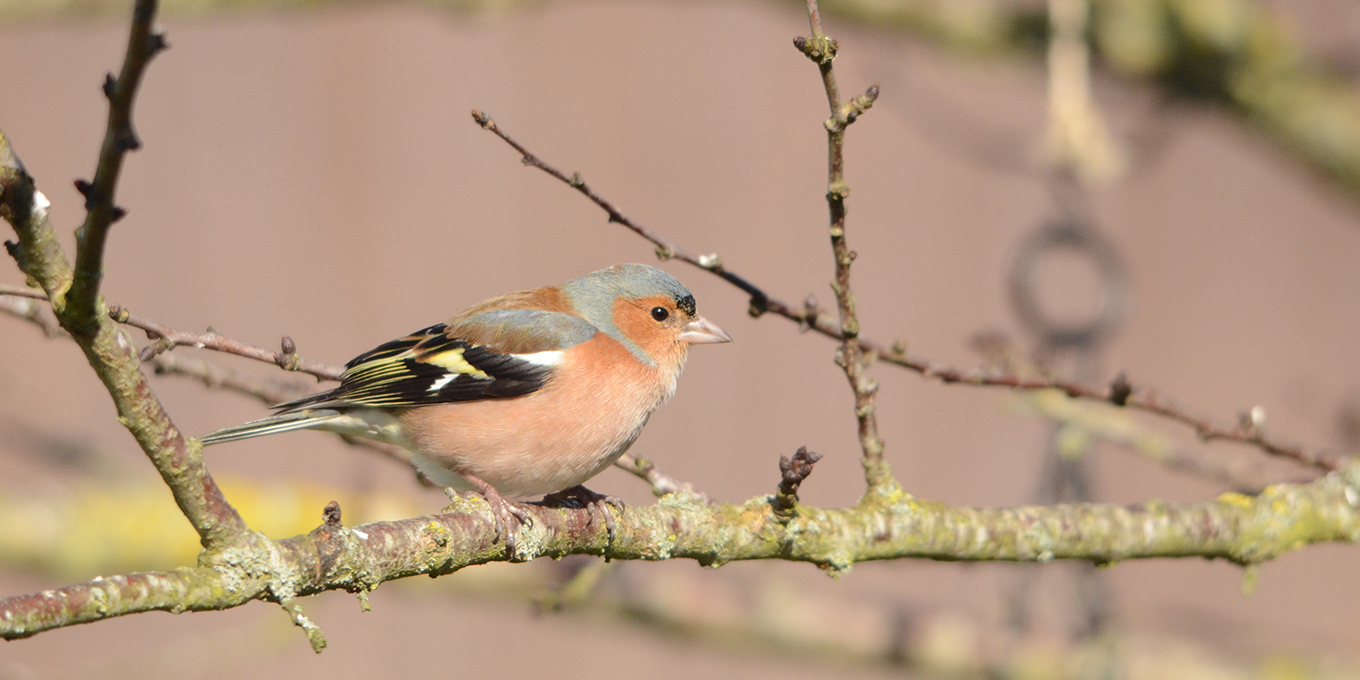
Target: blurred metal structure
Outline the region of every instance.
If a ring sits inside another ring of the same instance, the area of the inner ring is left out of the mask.
[[[1129,298],[1129,286],[1123,262],[1114,246],[1099,233],[1090,218],[1066,201],[1061,218],[1044,223],[1021,243],[1007,280],[1011,304],[1022,325],[1035,339],[1034,364],[1063,372],[1067,378],[1088,384],[1098,380],[1101,352],[1125,319]],[[1063,250],[1090,263],[1099,277],[1099,304],[1089,318],[1075,322],[1059,320],[1044,308],[1036,282],[1047,258]],[[1038,504],[1092,501],[1089,476],[1084,463],[1088,443],[1075,449],[1061,440],[1062,425],[1054,423],[1047,443],[1041,476],[1032,498]],[[1073,584],[1076,613],[1071,632],[1078,639],[1093,637],[1104,629],[1110,616],[1106,590],[1092,564],[1076,564]],[[1022,566],[1007,604],[1007,622],[1014,630],[1023,631],[1031,627],[1031,598],[1038,573],[1033,566]]]
[[[1022,325],[1035,339],[1034,362],[1037,367],[1087,385],[1099,381],[1100,352],[1122,323],[1128,306],[1129,289],[1123,261],[1113,245],[1100,234],[1085,201],[1085,186],[1117,180],[1128,171],[1124,153],[1109,133],[1091,92],[1090,47],[1086,39],[1091,10],[1089,0],[1049,0],[1048,90],[1049,98],[1047,144],[1050,166],[1049,185],[1060,216],[1043,223],[1021,243],[1008,276],[1009,300]],[[1047,442],[1040,479],[1032,499],[1039,504],[1092,501],[1089,475],[1084,463],[1090,441],[1065,441],[1061,424],[1054,424]],[[1061,320],[1041,298],[1039,282],[1045,263],[1064,253],[1091,267],[1096,276],[1097,304],[1085,319]],[[1070,630],[1076,639],[1094,638],[1106,628],[1110,614],[1106,588],[1092,564],[1073,564],[1074,614]],[[1033,567],[1021,567],[1007,603],[1007,625],[1022,633],[1032,627],[1032,598],[1038,573]]]

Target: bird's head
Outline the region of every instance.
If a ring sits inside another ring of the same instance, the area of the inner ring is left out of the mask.
[[[563,289],[579,315],[626,346],[644,363],[678,367],[684,363],[690,345],[730,342],[732,338],[718,326],[697,314],[694,296],[680,281],[664,271],[643,264],[623,264],[594,272],[564,284]]]

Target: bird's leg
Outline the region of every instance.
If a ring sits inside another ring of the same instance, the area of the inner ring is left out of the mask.
[[[506,501],[493,486],[477,477],[465,472],[457,473],[476,487],[483,497],[491,507],[497,528],[497,539],[504,539],[508,554],[512,559],[515,554],[517,528],[514,523],[529,524],[531,520],[529,514],[523,509],[518,507],[513,503]]]
[[[546,495],[538,504],[548,507],[586,508],[593,524],[598,517],[603,517],[608,533],[608,539],[611,547],[616,535],[616,525],[614,517],[608,510],[608,506],[614,506],[622,517],[625,506],[623,501],[618,497],[596,493],[581,484],[561,491]]]

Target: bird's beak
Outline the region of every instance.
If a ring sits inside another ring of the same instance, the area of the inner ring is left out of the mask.
[[[731,342],[733,338],[715,324],[702,317],[697,317],[683,327],[679,339],[689,344],[706,344]]]

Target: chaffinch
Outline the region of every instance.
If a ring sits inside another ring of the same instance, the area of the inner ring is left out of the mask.
[[[382,345],[349,361],[338,388],[279,405],[274,416],[213,432],[200,439],[206,445],[301,429],[315,429],[365,437],[407,448],[416,469],[434,483],[461,491],[478,490],[493,508],[499,533],[513,552],[514,518],[525,522],[527,514],[502,498],[566,492],[602,511],[612,531],[613,519],[600,501],[607,499],[580,486],[615,462],[637,438],[652,412],[673,395],[691,344],[730,342],[729,334],[697,314],[693,295],[681,282],[661,270],[641,264],[625,264],[598,271],[559,285],[502,295],[473,306],[448,321]]]

